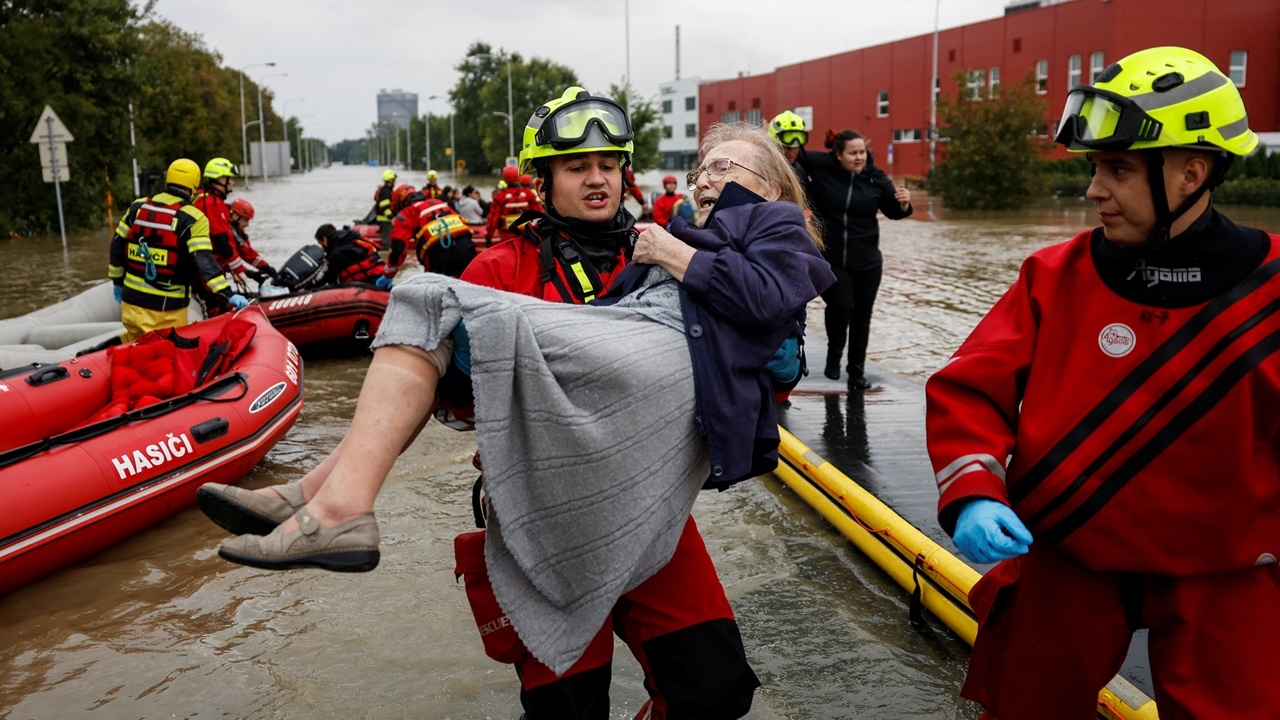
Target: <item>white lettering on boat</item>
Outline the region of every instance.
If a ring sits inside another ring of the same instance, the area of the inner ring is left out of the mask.
[[[286,360],[284,368],[285,374],[294,385],[298,385],[299,378],[300,356],[294,344],[290,342],[287,346],[286,353]]]
[[[5,384],[0,384],[0,391],[8,393],[11,389]]]
[[[271,311],[295,307],[307,306],[312,300],[315,294],[307,293],[308,294],[295,296],[273,301],[268,304],[267,310]]]
[[[167,433],[164,438],[141,447],[126,451],[110,459],[121,480],[155,468],[161,467],[194,452],[190,439],[184,432],[176,436],[172,433]]]

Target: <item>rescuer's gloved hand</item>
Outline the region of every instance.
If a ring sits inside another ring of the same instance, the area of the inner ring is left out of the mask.
[[[969,502],[960,511],[953,536],[956,547],[968,558],[979,563],[994,563],[1027,553],[1033,539],[1030,532],[1010,507],[1000,502],[979,498]]]
[[[122,285],[113,285],[113,298],[116,303],[122,303],[122,292],[123,290]]]
[[[766,370],[770,373],[774,380],[781,384],[789,383],[795,380],[800,371],[800,363],[799,344],[796,337],[789,337],[780,346],[766,366]]]
[[[378,278],[374,283],[376,287],[389,290],[393,285],[393,278],[385,275]]]
[[[278,271],[274,268],[268,264],[265,264],[260,270],[272,279],[273,281],[278,279]]]
[[[242,309],[249,304],[247,299],[242,294],[234,293],[228,297],[228,303],[237,310]]]

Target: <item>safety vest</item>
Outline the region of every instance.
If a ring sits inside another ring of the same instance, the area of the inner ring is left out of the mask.
[[[366,252],[366,257],[359,262],[351,264],[339,271],[338,279],[340,283],[361,282],[372,282],[383,275],[384,263],[378,254],[376,245],[363,238],[350,241],[350,244],[363,248]]]
[[[418,212],[418,228],[415,234],[415,253],[422,267],[429,267],[426,257],[427,251],[438,244],[446,249],[452,246],[454,241],[471,237],[471,229],[462,218],[443,200],[428,199],[418,203],[411,208]]]
[[[179,213],[186,201],[179,198],[170,203],[159,202],[153,197],[141,202],[128,232],[124,285],[131,289],[153,295],[177,298],[188,298],[188,288],[180,274],[180,259],[182,255],[182,239],[178,233]]]

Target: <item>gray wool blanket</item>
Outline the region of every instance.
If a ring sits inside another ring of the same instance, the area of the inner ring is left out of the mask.
[[[396,286],[373,347],[401,344],[432,350],[464,319],[470,336],[477,437],[491,509],[485,553],[495,597],[532,655],[559,674],[580,657],[621,595],[643,582],[671,558],[697,494],[709,474],[708,450],[696,427],[694,383],[686,337],[672,322],[671,293],[652,293],[664,307],[589,307],[547,302],[426,273]]]

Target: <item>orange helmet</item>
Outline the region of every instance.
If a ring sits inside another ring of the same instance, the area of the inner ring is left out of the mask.
[[[236,213],[237,215],[246,219],[253,219],[255,212],[251,203],[243,198],[237,198],[229,206],[230,211]]]
[[[514,166],[504,166],[502,173],[502,178],[509,186],[518,184],[520,180],[520,174],[518,168]]]
[[[393,212],[398,212],[402,208],[406,198],[417,190],[409,184],[403,184],[398,186],[393,190],[391,200],[392,208]]]

